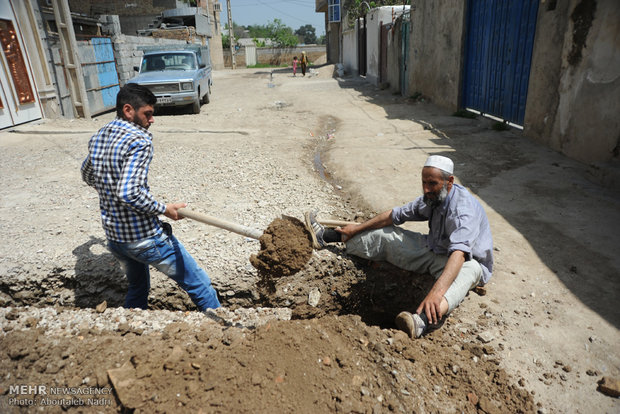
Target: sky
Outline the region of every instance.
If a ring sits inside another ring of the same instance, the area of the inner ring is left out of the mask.
[[[234,23],[244,26],[253,25],[266,25],[271,22],[276,18],[280,19],[285,25],[291,27],[294,31],[307,24],[312,25],[316,30],[317,37],[325,34],[325,14],[315,12],[315,0],[219,0],[222,6],[221,21],[223,27],[228,23],[227,6],[227,1],[230,1],[231,7],[231,12]]]

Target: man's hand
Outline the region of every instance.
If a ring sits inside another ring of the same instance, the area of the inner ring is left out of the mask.
[[[175,221],[179,220],[185,217],[179,215],[178,210],[178,209],[187,207],[187,203],[171,203],[166,205],[166,210],[164,213],[165,216]]]
[[[354,235],[358,232],[357,226],[358,228],[359,224],[349,224],[344,227],[338,227],[334,229],[341,234],[341,241],[344,242],[348,241]]]
[[[384,212],[379,214],[371,219],[359,224],[350,224],[346,226],[341,228],[339,227],[334,230],[338,231],[342,236],[342,242],[345,242],[355,235],[366,230],[382,228],[393,224],[392,218],[391,216],[392,210],[388,210]]]
[[[460,271],[465,260],[465,253],[456,249],[450,255],[441,275],[436,281],[428,294],[417,309],[415,313],[420,314],[423,310],[431,324],[436,324],[443,316],[448,311],[449,307],[448,303],[444,295],[452,284]]]
[[[439,322],[443,316],[443,313],[441,309],[441,303],[443,299],[443,294],[436,293],[433,289],[429,293],[421,303],[419,307],[417,308],[416,313],[419,314],[423,311],[426,315],[430,324],[435,324]]]

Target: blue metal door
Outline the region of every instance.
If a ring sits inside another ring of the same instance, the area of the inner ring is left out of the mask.
[[[469,0],[468,5],[468,14],[463,103],[464,107],[495,116],[519,125],[523,125],[533,45],[539,0]]]
[[[116,108],[116,96],[120,89],[117,69],[114,57],[113,46],[110,38],[100,37],[93,37],[88,42],[79,42],[78,49],[82,64],[88,101],[91,114],[96,114]]]

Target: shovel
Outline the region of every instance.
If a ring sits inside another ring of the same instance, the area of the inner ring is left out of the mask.
[[[263,233],[262,231],[211,216],[190,210],[186,208],[182,208],[177,211],[182,216],[188,218],[229,231],[254,239],[258,240]],[[351,222],[336,220],[331,220],[328,219],[324,220],[318,220],[319,223],[325,226],[332,227],[344,226],[355,222]],[[295,217],[281,216],[286,219],[298,221]]]
[[[187,208],[182,208],[177,211],[182,216],[188,218],[210,225],[230,231],[250,238],[258,240],[263,233],[262,231],[231,222],[211,216],[186,209]]]

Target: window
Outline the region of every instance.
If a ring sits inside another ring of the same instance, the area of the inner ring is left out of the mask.
[[[339,22],[341,21],[340,12],[340,0],[329,0],[328,7],[328,20],[330,23],[335,22]]]

